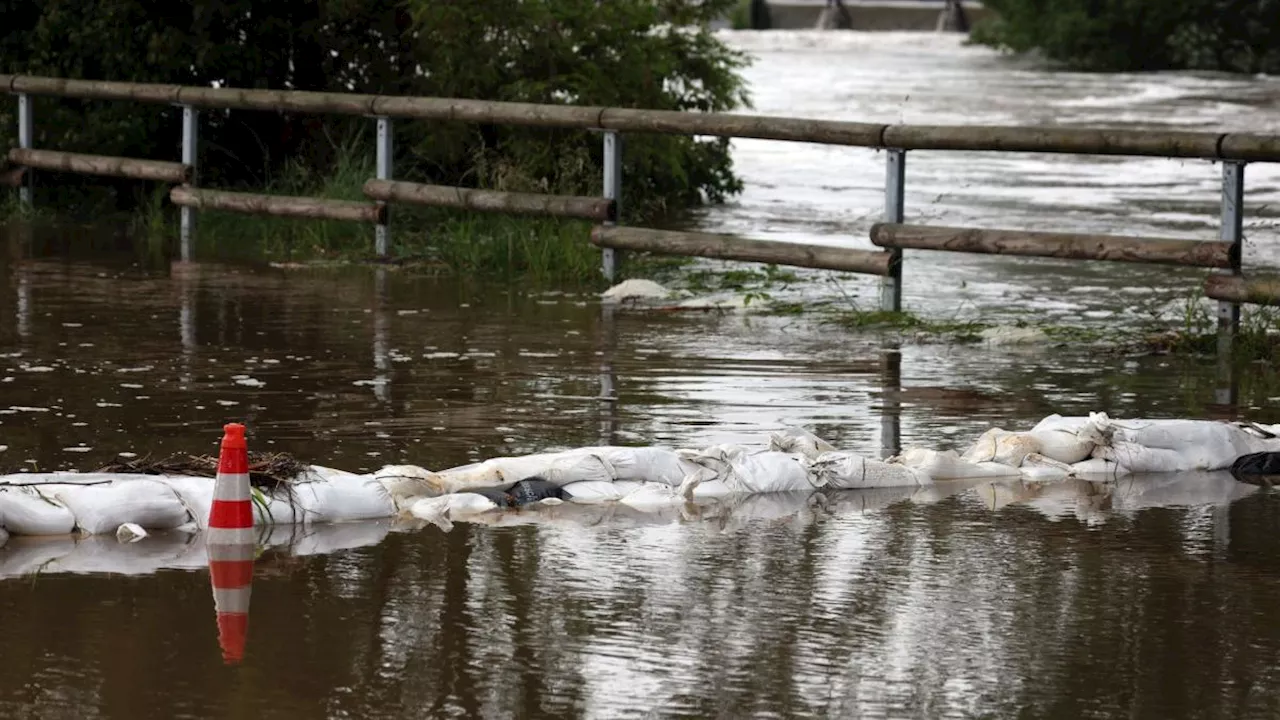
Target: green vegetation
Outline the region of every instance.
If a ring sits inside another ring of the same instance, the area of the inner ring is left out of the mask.
[[[767,2],[763,0],[738,0],[729,14],[729,23],[734,30],[766,30],[772,27],[771,16]]]
[[[708,22],[731,9],[735,0],[540,0],[515,4],[505,0],[392,0],[253,3],[249,0],[160,4],[138,0],[59,0],[43,3],[0,1],[0,72],[146,82],[393,94],[700,111],[729,111],[748,102],[739,71],[746,59],[712,35]],[[202,114],[201,185],[235,190],[297,192],[318,190],[330,197],[357,197],[373,154],[370,119],[240,111]],[[602,191],[602,147],[598,133],[465,123],[396,122],[396,175],[398,179],[504,190],[599,195]],[[459,271],[489,268],[505,254],[525,271],[591,251],[580,223],[536,222],[397,210],[396,249],[431,255]],[[665,218],[740,191],[725,139],[636,134],[625,139],[623,206],[632,222]],[[37,98],[36,146],[170,161],[180,154],[180,113],[173,107]],[[252,239],[269,255],[360,254],[371,245],[369,229],[335,224],[223,219],[202,215],[202,242]],[[39,183],[36,202],[72,218],[143,212],[141,223],[154,233],[160,230],[151,184],[59,175],[57,183]],[[0,142],[14,144],[14,104],[6,102],[0,113]]]
[[[851,297],[824,299],[779,299],[775,295],[807,281],[792,270],[771,265],[727,264],[712,268],[689,269],[692,259],[682,257],[676,264],[646,265],[640,274],[696,296],[729,293],[742,297],[744,310],[756,315],[781,316],[806,316],[816,322],[855,332],[887,335],[911,342],[969,344],[987,341],[986,333],[999,329],[1033,331],[1025,337],[1014,331],[1002,339],[997,332],[991,341],[1090,348],[1102,354],[1135,355],[1216,356],[1219,343],[1216,320],[1200,289],[1175,295],[1155,295],[1136,307],[1138,318],[1126,318],[1119,326],[1055,324],[1030,317],[998,323],[972,316],[926,317],[908,311],[892,312],[860,307]],[[1233,346],[1236,358],[1239,362],[1264,362],[1280,367],[1280,309],[1261,306],[1245,306],[1239,333]],[[736,308],[731,302],[720,310],[731,312]],[[1044,334],[1038,341],[1034,333]],[[1167,309],[1176,308],[1172,316]]]
[[[1104,71],[1148,71],[1174,69],[1209,70],[1254,74],[1280,72],[1280,0],[1045,0],[989,0],[985,3],[997,16],[973,28],[973,41],[1017,52],[1037,50],[1049,58],[1077,69]]]

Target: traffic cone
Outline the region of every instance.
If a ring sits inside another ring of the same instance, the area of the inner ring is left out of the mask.
[[[247,638],[248,617],[254,561],[255,546],[251,543],[217,544],[208,546],[210,574],[214,600],[219,642],[224,663],[229,665],[238,663],[243,660]]]
[[[231,423],[224,426],[224,436],[221,443],[220,457],[208,523],[207,544],[252,544],[255,539],[253,525],[253,513],[250,495],[249,467],[244,424]]]
[[[237,664],[244,658],[256,539],[254,531],[245,427],[241,423],[225,424],[206,537],[210,572],[220,644],[225,664]]]

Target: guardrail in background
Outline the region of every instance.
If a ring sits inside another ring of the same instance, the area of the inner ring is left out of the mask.
[[[181,207],[181,257],[190,260],[196,208],[296,217],[350,220],[375,224],[375,249],[380,258],[390,254],[386,204],[405,203],[503,213],[569,217],[597,221],[590,240],[602,249],[602,273],[612,281],[617,273],[615,251],[630,250],[801,266],[880,275],[882,310],[901,311],[903,249],[911,249],[1179,265],[1226,270],[1207,279],[1205,295],[1219,301],[1219,331],[1228,340],[1238,331],[1241,303],[1280,304],[1280,282],[1243,277],[1241,262],[1245,165],[1250,162],[1280,162],[1280,135],[1265,134],[1022,127],[895,125],[766,116],[521,103],[442,98],[201,87],[0,75],[0,90],[18,96],[19,145],[0,168],[0,184],[21,187],[22,202],[31,203],[30,168],[155,180],[172,183],[171,200]],[[619,226],[623,132],[718,136],[865,147],[886,150],[885,220],[872,229],[871,239],[883,252]],[[1221,232],[1215,241],[905,225],[904,193],[908,150],[1027,152],[1204,159],[1223,162]],[[377,120],[376,177],[363,186],[370,203],[239,193],[197,187],[199,108],[280,111],[368,116]],[[604,155],[603,197],[555,196],[419,184],[392,180],[393,118],[602,130]],[[182,163],[82,155],[33,148],[32,95],[171,104],[183,108]]]

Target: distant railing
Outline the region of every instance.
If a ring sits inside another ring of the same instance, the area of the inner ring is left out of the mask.
[[[1244,168],[1248,162],[1280,162],[1280,135],[1268,134],[1026,127],[897,125],[751,115],[519,103],[461,99],[181,86],[0,75],[0,90],[19,97],[19,147],[7,153],[8,167],[0,167],[0,183],[21,187],[22,202],[31,203],[31,169],[158,180],[174,184],[169,196],[181,209],[181,257],[190,260],[196,208],[285,216],[353,220],[374,224],[376,254],[385,258],[390,250],[386,203],[407,203],[490,212],[581,218],[598,222],[590,240],[602,249],[602,273],[611,281],[616,275],[615,250],[628,250],[784,264],[880,275],[882,310],[901,311],[902,250],[911,249],[1179,265],[1226,270],[1206,280],[1205,295],[1219,301],[1219,330],[1227,340],[1238,331],[1241,302],[1280,305],[1280,283],[1243,277],[1241,263]],[[621,132],[735,137],[865,147],[887,151],[884,221],[872,227],[871,240],[881,251],[748,239],[727,235],[619,227],[622,171]],[[1203,159],[1223,162],[1220,239],[1212,241],[906,225],[904,202],[906,155],[911,150],[1026,152]],[[197,188],[198,108],[280,111],[369,116],[377,121],[376,177],[363,186],[368,202],[275,196]],[[392,180],[392,120],[396,118],[594,130],[604,132],[604,198],[542,195],[419,184]],[[177,105],[183,109],[183,142],[181,163],[85,155],[33,148],[32,95],[103,100],[126,100]]]

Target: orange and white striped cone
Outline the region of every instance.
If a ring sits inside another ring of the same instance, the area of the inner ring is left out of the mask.
[[[216,544],[208,546],[210,574],[214,599],[219,642],[225,664],[236,664],[243,660],[247,638],[248,617],[254,562],[255,546],[251,543],[234,544]]]
[[[220,644],[225,664],[235,664],[243,659],[247,635],[248,616],[255,550],[255,542],[245,427],[240,423],[225,424],[206,537],[210,572]]]
[[[224,426],[224,436],[221,443],[220,457],[208,523],[206,544],[252,544],[255,539],[250,491],[249,466],[244,424],[231,423]]]

